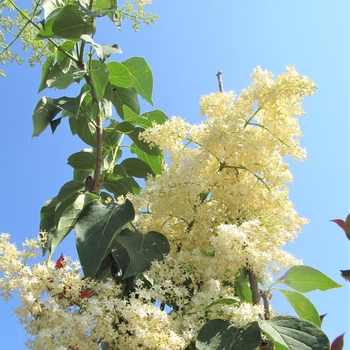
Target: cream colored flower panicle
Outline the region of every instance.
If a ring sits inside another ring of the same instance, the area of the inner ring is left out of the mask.
[[[305,160],[305,152],[299,145],[300,130],[297,117],[303,115],[302,99],[316,91],[313,82],[297,73],[292,65],[286,72],[275,78],[272,74],[257,67],[253,72],[251,85],[238,96],[232,92],[216,93],[200,98],[200,113],[208,118],[198,125],[192,125],[177,116],[161,125],[155,125],[142,134],[141,138],[164,151],[166,162],[162,174],[147,180],[146,185],[139,195],[130,196],[137,214],[134,224],[141,232],[158,231],[166,235],[172,250],[162,261],[154,261],[144,278],[135,280],[135,290],[129,295],[123,294],[123,286],[111,280],[100,282],[81,278],[79,265],[62,256],[55,262],[28,264],[28,259],[34,257],[39,242],[27,240],[23,252],[9,242],[9,235],[0,235],[0,293],[6,300],[17,290],[21,303],[16,312],[31,337],[27,344],[30,349],[98,349],[104,341],[113,349],[185,349],[193,345],[201,328],[207,321],[218,318],[225,319],[237,327],[242,327],[264,315],[263,305],[253,305],[243,301],[227,305],[213,303],[216,299],[238,295],[234,283],[242,268],[247,268],[268,284],[274,274],[301,262],[284,250],[284,246],[295,239],[307,220],[299,217],[288,197],[287,183],[293,180],[285,156],[290,156],[297,160]]]

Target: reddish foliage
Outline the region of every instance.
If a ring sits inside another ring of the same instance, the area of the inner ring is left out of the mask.
[[[345,231],[345,224],[344,220],[340,219],[336,219],[332,220],[329,220],[336,223],[337,224]]]
[[[343,334],[337,337],[333,342],[331,346],[331,350],[342,350],[344,345],[344,341],[343,340],[344,336],[344,332]]]
[[[60,269],[64,267],[65,265],[65,260],[63,255],[62,253],[56,262],[55,268],[58,269]]]

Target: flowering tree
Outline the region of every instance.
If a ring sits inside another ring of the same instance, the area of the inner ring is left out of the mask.
[[[292,65],[277,78],[259,67],[253,70],[251,85],[239,95],[222,91],[201,97],[200,112],[207,118],[200,125],[190,125],[177,116],[170,119],[159,109],[141,113],[138,96],[152,104],[153,79],[151,70],[143,58],[132,57],[122,62],[109,61],[110,55],[122,52],[116,44],[108,45],[95,43],[96,18],[109,17],[120,27],[124,18],[132,19],[136,30],[141,22],[150,23],[157,17],[143,12],[147,1],[137,1],[137,10],[128,2],[120,8],[115,0],[75,1],[51,0],[35,1],[31,12],[18,8],[13,0],[1,3],[1,9],[16,10],[19,17],[11,23],[20,29],[15,37],[34,49],[31,63],[45,57],[39,91],[49,88],[64,89],[75,83],[82,84],[77,96],[56,98],[42,97],[33,111],[33,136],[38,136],[49,126],[54,133],[63,117],[68,117],[70,129],[89,147],[68,157],[68,164],[74,169],[73,179],[63,185],[56,196],[45,203],[41,211],[40,234],[37,239],[25,242],[22,251],[10,242],[9,235],[2,235],[0,242],[1,295],[7,300],[13,291],[17,291],[22,305],[15,311],[31,337],[27,344],[28,348],[83,349],[242,349],[330,349],[329,340],[320,328],[321,321],[315,306],[302,294],[316,289],[325,290],[341,286],[319,271],[306,266],[282,248],[295,239],[306,220],[299,217],[288,197],[287,183],[292,180],[285,157],[289,155],[296,160],[305,160],[305,153],[297,141],[300,134],[297,116],[303,115],[302,101],[317,89],[309,78],[299,75]],[[74,231],[80,263],[74,262],[62,255],[55,263],[50,258],[63,238]],[[281,316],[269,305],[273,288],[281,292],[292,305],[299,317]],[[4,44],[0,60],[19,60],[9,44]],[[40,249],[49,260],[29,265],[29,258],[35,257]],[[123,157],[121,141],[128,138],[131,157]],[[143,189],[136,179],[146,180]],[[288,271],[278,278],[282,268]],[[120,119],[113,118],[113,108]],[[291,287],[282,290],[277,285]]]

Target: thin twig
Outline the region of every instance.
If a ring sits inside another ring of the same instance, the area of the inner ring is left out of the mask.
[[[222,77],[222,72],[218,71],[217,76],[216,74],[218,81],[219,89],[219,93],[220,91],[222,94],[223,90],[223,86]]]

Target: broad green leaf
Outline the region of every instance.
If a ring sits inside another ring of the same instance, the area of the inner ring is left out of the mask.
[[[98,104],[100,112],[101,118],[102,118],[102,122],[104,122],[112,116],[112,103],[109,96],[109,99],[105,94],[102,99],[100,99]]]
[[[57,196],[53,198],[46,201],[41,209],[40,214],[40,231],[43,231],[48,232],[55,227],[54,216],[55,212],[55,208],[57,204]]]
[[[225,297],[223,298],[217,299],[208,305],[205,309],[207,309],[215,305],[231,305],[236,304],[240,302],[240,299],[236,297]]]
[[[61,217],[66,209],[67,208],[73,203],[74,203],[77,198],[81,193],[81,191],[75,191],[77,192],[72,192],[72,193],[68,195],[59,202],[58,201],[55,210],[54,219],[56,227],[57,226],[61,218]]]
[[[125,88],[123,88],[111,85],[110,89],[111,89],[112,92],[111,97],[111,101],[121,119],[125,119],[124,118],[123,108],[122,110],[123,105],[127,105],[131,110],[138,114],[140,113],[140,107],[136,91],[133,87]]]
[[[83,34],[93,34],[95,31],[95,26],[93,21],[88,18],[85,22],[84,16],[84,12],[81,11],[77,5],[69,4],[61,8],[57,12],[53,11],[38,34],[38,38],[49,38],[51,37],[75,40],[80,40],[80,36]]]
[[[248,283],[242,283],[238,280],[234,282],[235,290],[236,293],[239,298],[243,301],[245,301],[252,304],[253,303],[252,298],[252,293]]]
[[[259,320],[259,324],[260,328],[274,344],[276,350],[330,350],[330,341],[322,330],[311,322],[291,316],[278,316],[268,320]]]
[[[152,71],[146,62],[143,57],[132,57],[127,60],[123,62],[122,61],[123,65],[127,67],[130,75],[133,79],[133,83],[132,85],[140,96],[148,102],[153,105],[152,99],[153,81]]]
[[[95,50],[98,57],[101,62],[104,62],[110,55],[114,53],[118,53],[121,54],[122,52],[118,45],[116,44],[111,45],[101,44],[103,45],[98,44],[94,41],[90,35],[84,34],[82,36],[81,34],[81,39],[91,45]]]
[[[158,147],[155,147],[157,146],[151,148],[148,143],[144,142],[144,141],[139,139],[139,134],[143,132],[145,130],[144,129],[139,127],[135,127],[133,131],[129,133],[128,134],[128,135],[130,138],[138,148],[139,148],[144,152],[151,155],[155,156],[159,156],[161,153]]]
[[[94,169],[96,161],[96,159],[95,155],[91,152],[93,150],[89,151],[85,151],[77,152],[71,155],[68,159],[68,164],[74,168],[77,169],[81,169],[90,170]]]
[[[51,68],[46,78],[46,87],[50,88],[65,89],[69,86],[77,80],[73,77],[73,72],[78,69],[77,68],[75,64],[74,65],[72,64],[67,72],[63,71],[61,66],[57,63],[55,63]]]
[[[126,106],[123,106],[124,118],[124,120],[129,122],[136,126],[137,125],[138,125],[144,128],[148,128],[152,126],[153,123],[162,124],[168,119],[164,112],[160,111],[161,110],[156,110],[145,113],[139,116],[139,115],[135,113]]]
[[[106,86],[108,82],[109,76],[109,72],[108,68],[105,63],[100,66],[100,67],[93,69],[88,72],[90,76],[94,86],[98,100],[101,100],[104,95]]]
[[[110,126],[107,127],[103,129],[103,134],[102,136],[103,144],[106,146],[114,148],[116,146],[120,139],[121,135],[117,130],[110,125]]]
[[[53,10],[54,10],[63,6],[64,6],[64,1],[62,0],[43,0],[42,2],[42,6],[44,9],[44,19],[48,19],[47,18]]]
[[[118,124],[117,124],[115,128],[118,131],[125,134],[128,134],[134,131],[134,129],[135,129],[133,125],[127,122],[122,122]]]
[[[76,222],[82,210],[85,205],[93,200],[99,199],[97,195],[90,193],[85,194],[81,194],[77,197],[73,203],[66,207],[62,214],[58,223],[57,228],[53,233],[50,248],[50,258],[57,247],[60,243],[74,228]]]
[[[95,0],[94,2],[93,9],[96,10],[104,10],[112,8],[116,6],[116,0]]]
[[[65,198],[73,192],[83,191],[85,187],[84,183],[81,181],[71,180],[63,185],[60,190],[57,196],[57,202],[59,202]]]
[[[110,178],[104,182],[103,187],[108,191],[113,193],[115,198],[116,198],[122,195],[127,195],[128,193],[139,194],[140,190],[140,187],[136,181],[132,178],[123,178],[115,180]]]
[[[297,292],[289,290],[285,290],[277,289],[283,294],[294,309],[299,316],[300,317],[311,322],[320,328],[321,326],[321,322],[320,317],[315,307],[308,298],[301,294]]]
[[[196,342],[196,349],[201,350],[256,350],[261,342],[261,336],[259,327],[257,322],[254,322],[248,325],[244,328],[237,328],[230,324],[228,321],[220,319],[215,319],[207,322],[200,330]]]
[[[120,164],[116,164],[113,169],[113,175],[116,176],[127,177],[128,175],[124,167]]]
[[[350,241],[350,214],[349,214],[346,219],[345,222],[345,227],[344,229],[347,237]]]
[[[106,206],[100,203],[98,200],[94,200],[85,206],[75,226],[76,234],[76,245],[80,261],[84,272],[84,276],[93,278],[98,270],[103,260],[108,253],[108,248],[115,237],[125,224],[133,220],[135,216],[134,210],[131,203],[128,199],[121,206],[113,203]]]
[[[63,118],[59,118],[55,119],[50,122],[50,125],[51,129],[53,135],[55,131],[58,126],[61,122],[61,119]]]
[[[157,260],[163,260],[165,254],[170,253],[170,246],[165,236],[159,232],[151,231],[145,234],[132,231],[124,228],[116,238],[117,241],[126,248],[130,258],[130,263],[123,275],[123,279],[146,271],[151,265],[152,261]]]
[[[93,176],[93,171],[89,170],[85,170],[75,169],[73,171],[73,179],[76,181],[83,182],[85,186],[85,182],[88,176]]]
[[[121,166],[123,166],[123,167],[128,174],[128,175],[139,178],[147,178],[148,174],[155,175],[150,166],[143,161],[137,158],[127,158],[121,162]]]
[[[60,50],[57,51],[57,62],[61,69],[63,73],[67,73],[71,67],[73,62],[70,57],[66,54],[64,52],[69,53],[74,57],[73,53],[74,47],[76,43],[75,41],[66,41],[60,46]],[[63,53],[62,50],[64,51]]]
[[[133,144],[130,149],[132,153],[137,155],[137,157],[149,165],[152,170],[154,174],[161,174],[163,167],[163,156],[161,155],[156,156],[148,154],[142,150],[134,144]]]
[[[46,82],[49,74],[54,64],[54,61],[56,56],[56,52],[47,58],[43,65],[41,77],[40,84],[38,92],[40,92],[44,89],[45,89],[47,85]]]
[[[343,287],[318,270],[308,266],[301,265],[299,266],[294,266],[287,271],[285,275],[278,279],[278,283],[284,284],[292,288],[301,293],[306,293],[318,289],[322,291],[325,291],[329,289]]]
[[[73,115],[74,117],[78,113],[80,105],[80,96],[78,96],[74,98],[64,96],[56,99],[53,99],[53,104],[57,107],[69,114]]]
[[[79,115],[75,122],[76,124],[76,130],[77,134],[80,138],[83,141],[87,144],[93,147],[97,146],[96,145],[96,131],[95,127],[88,114],[86,110],[80,110]]]
[[[56,106],[53,99],[48,97],[43,97],[38,103],[35,108],[32,119],[33,121],[33,132],[32,137],[40,135],[47,127],[54,118],[61,110],[61,109]]]
[[[109,79],[111,84],[116,86],[119,87],[126,88],[130,87],[133,83],[133,79],[128,70],[124,65],[118,62],[108,62],[107,65],[109,69],[110,74]]]

